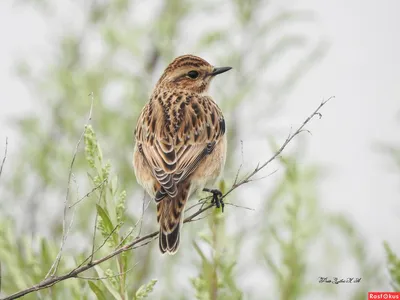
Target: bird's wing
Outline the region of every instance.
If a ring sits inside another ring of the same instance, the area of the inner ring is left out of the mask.
[[[183,97],[178,95],[167,103],[151,101],[143,110],[136,129],[136,138],[139,150],[144,156],[154,176],[162,187],[156,195],[156,201],[161,199],[167,194],[172,197],[176,196],[178,183],[186,179],[198,166],[205,157],[210,154],[215,146],[225,133],[225,122],[221,110],[208,96],[187,95]]]

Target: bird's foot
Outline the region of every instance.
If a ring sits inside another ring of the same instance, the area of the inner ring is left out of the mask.
[[[223,195],[221,191],[217,189],[212,189],[204,188],[203,191],[206,192],[212,193],[212,199],[211,204],[215,204],[216,208],[220,208],[220,206],[223,213],[224,211],[224,203],[222,197]]]

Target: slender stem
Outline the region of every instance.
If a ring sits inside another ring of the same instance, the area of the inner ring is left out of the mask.
[[[59,282],[72,278],[79,278],[79,274],[96,266],[126,251],[135,249],[147,245],[158,238],[158,231],[156,231],[136,239],[130,243],[115,250],[102,258],[91,261],[85,265],[81,265],[63,275],[57,276],[50,276],[38,284],[26,289],[13,294],[3,299],[4,300],[10,300],[19,298],[27,294],[51,287]],[[236,183],[234,183],[230,189],[221,197],[224,198],[236,189],[241,186],[252,181],[255,174],[256,174],[267,166],[276,158],[280,155],[285,148],[293,139],[297,135],[306,130],[303,128],[316,116],[322,117],[319,111],[332,97],[327,100],[322,102],[316,109],[301,125],[292,135],[291,133],[282,145],[274,155],[260,166],[259,165],[248,175]],[[183,223],[187,223],[195,221],[197,216],[208,210],[214,206],[213,203],[205,206],[185,219]]]

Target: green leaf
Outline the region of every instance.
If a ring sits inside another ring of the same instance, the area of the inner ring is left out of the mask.
[[[137,291],[134,299],[137,300],[143,299],[147,297],[152,292],[154,287],[157,282],[157,280],[156,279],[152,279],[147,285],[142,285]]]
[[[100,205],[96,204],[96,208],[99,215],[103,221],[108,234],[110,234],[114,229],[114,227],[110,218],[108,214]]]
[[[107,212],[104,208],[97,204],[96,205],[97,211],[101,219],[103,224],[103,228],[101,228],[103,236],[107,236],[111,234],[111,233],[114,229],[115,228]],[[112,239],[109,240],[112,241],[113,246],[118,244],[118,236],[115,231],[112,235]]]
[[[99,300],[106,300],[106,297],[103,292],[94,282],[90,281],[88,283],[90,288]]]
[[[107,289],[114,297],[114,298],[118,300],[122,300],[122,299],[118,292],[111,284],[108,280],[109,279],[102,279],[101,281]],[[107,277],[107,276],[104,271],[100,266],[97,265],[94,267],[99,277]]]

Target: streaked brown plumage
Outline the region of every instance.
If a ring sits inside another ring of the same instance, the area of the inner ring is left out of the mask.
[[[180,244],[180,229],[182,225],[184,208],[188,198],[196,191],[212,185],[222,172],[225,162],[226,150],[225,122],[222,112],[214,101],[206,94],[211,80],[215,75],[228,71],[231,67],[216,68],[201,58],[191,55],[185,55],[176,58],[165,70],[158,82],[151,96],[150,100],[144,107],[138,120],[135,132],[136,143],[134,151],[133,164],[137,180],[157,203],[157,220],[160,226],[159,243],[161,253],[175,254]]]

